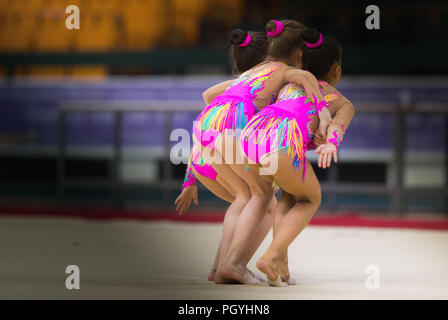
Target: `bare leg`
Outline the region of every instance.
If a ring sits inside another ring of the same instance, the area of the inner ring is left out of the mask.
[[[254,170],[245,170],[244,165],[232,164],[229,166],[235,172],[249,185],[252,197],[241,213],[237,223],[231,245],[224,261],[221,262],[216,273],[216,278],[233,279],[242,283],[247,283],[245,277],[245,273],[247,262],[253,254],[249,252],[250,248],[247,244],[251,242],[261,223],[265,215],[267,208],[273,197],[273,191],[270,184],[259,176]],[[235,147],[237,142],[233,137],[226,136],[225,143],[232,143]],[[234,149],[234,154],[237,155],[238,150]],[[227,159],[224,151],[223,157]]]
[[[277,206],[275,209],[273,217],[274,220],[273,225],[273,236],[275,236],[278,231],[278,228],[281,220],[284,216],[295,203],[295,198],[291,195],[283,191],[279,201],[278,202]]]
[[[193,173],[197,180],[198,180],[210,191],[215,195],[220,198],[230,203],[234,201],[235,197],[235,191],[231,188],[229,184],[227,184],[223,178],[217,177],[216,181],[209,178],[200,174],[193,168],[192,169]]]
[[[279,225],[282,219],[285,215],[292,207],[296,202],[294,197],[287,193],[283,191],[277,206],[274,212],[273,233],[274,238],[278,232]],[[288,261],[288,256],[286,252],[284,257],[279,258],[285,266],[283,269],[287,268],[288,272],[286,273],[281,273],[280,277],[281,281],[285,282],[289,285],[294,285],[296,284],[295,280],[288,276],[289,272]]]
[[[229,184],[230,184],[235,191],[235,199],[227,211],[224,219],[222,237],[220,249],[219,260],[221,265],[224,257],[228,251],[229,246],[235,233],[235,227],[242,211],[251,197],[250,190],[247,184],[226,164],[217,164],[213,163],[212,165],[220,177],[224,179]],[[238,279],[223,276],[219,271],[220,267],[218,267],[218,270],[215,276],[215,283],[232,283],[236,282],[245,283],[260,283],[260,280],[257,280],[245,267],[238,270],[242,276]]]
[[[226,180],[219,175],[217,176],[217,180],[215,181],[201,175],[193,168],[193,172],[198,180],[213,193],[220,198],[229,202],[234,202],[236,192]],[[266,236],[272,226],[272,218],[277,202],[274,196],[271,201],[266,215],[256,232],[252,240],[249,244],[247,250],[247,264]],[[227,252],[225,248],[229,248],[230,242],[224,244],[224,249],[222,246],[223,239],[221,239],[215,258],[212,268],[208,276],[208,281],[214,281],[215,276],[220,260],[220,256],[225,256]],[[225,240],[231,240],[226,237]],[[231,221],[227,222],[231,224]]]
[[[277,204],[277,200],[273,194],[272,190],[269,187],[273,182],[266,182],[258,176],[258,165],[251,165],[243,154],[239,145],[240,141],[232,135],[223,135],[220,142],[223,147],[228,147],[223,149],[222,155],[225,160],[230,162],[230,166],[235,173],[236,173],[248,183],[253,197],[254,192],[264,196],[264,201],[269,201],[267,206],[264,202],[262,205],[261,211],[265,213],[258,227],[254,226],[256,228],[250,242],[241,250],[242,264],[246,266],[266,236],[272,226],[273,220],[273,213]],[[230,150],[232,151],[230,155],[226,154]],[[269,195],[273,196],[269,200]]]
[[[266,237],[273,224],[273,217],[277,203],[275,196],[273,196],[271,201],[266,212],[252,239],[247,248],[246,257],[244,261],[246,265],[250,260],[255,253],[258,248]]]
[[[296,202],[279,221],[278,225],[275,226],[275,234],[272,243],[261,259],[257,262],[257,266],[262,272],[266,274],[271,281],[277,280],[282,273],[289,278],[289,273],[285,259],[288,247],[292,241],[296,238],[309,222],[321,203],[321,192],[319,183],[310,164],[306,161],[307,169],[305,180],[302,184],[302,168],[297,173],[291,164],[290,160],[286,155],[279,153],[279,168],[282,168],[275,175],[276,180],[284,191],[294,196]]]
[[[235,200],[234,191],[230,186],[223,178],[217,177],[217,180],[215,181],[209,178],[198,173],[193,166],[192,170],[196,178],[209,190],[218,197],[222,199],[231,203]],[[208,279],[210,281],[214,281],[215,275],[219,264],[222,239],[221,239],[215,258],[211,271],[209,272]]]

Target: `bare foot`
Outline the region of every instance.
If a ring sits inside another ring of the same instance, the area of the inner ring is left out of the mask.
[[[288,263],[287,259],[283,259],[279,261],[278,260],[278,265],[280,273],[280,277],[282,281],[287,283],[290,284],[295,284],[295,280],[290,277],[289,269],[288,267]]]
[[[257,279],[261,282],[265,282],[265,279],[261,276],[258,275],[254,273],[249,269],[246,268],[247,270],[251,275],[252,276]]]
[[[223,262],[219,266],[215,276],[215,283],[220,284],[238,283],[245,284],[250,284],[257,285],[265,283],[249,270],[245,267],[240,265],[233,266]]]
[[[294,279],[290,276],[289,269],[287,252],[283,254],[278,256],[278,258],[274,259],[275,262],[278,266],[279,272],[280,270],[280,278],[281,280],[289,285],[295,285],[296,283],[295,279]]]
[[[282,281],[279,276],[279,278],[278,278],[274,281],[268,280],[268,284],[273,287],[287,287],[288,285],[287,283]]]
[[[284,282],[288,281],[290,276],[289,272],[288,263],[287,253],[283,254],[278,254],[276,253],[272,254],[267,252],[257,261],[257,268],[261,271],[266,274],[268,278],[272,281],[274,281],[278,278]]]
[[[208,281],[214,281],[216,273],[216,269],[212,269],[209,273],[208,277]]]
[[[256,267],[267,276],[268,280],[272,281],[276,281],[279,277],[279,273],[274,266],[274,265],[270,260],[263,257],[261,257],[257,262]]]

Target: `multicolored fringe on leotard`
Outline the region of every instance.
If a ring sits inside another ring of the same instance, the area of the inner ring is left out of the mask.
[[[249,141],[254,144],[259,145],[264,145],[269,144],[268,149],[270,153],[278,151],[281,151],[287,154],[292,160],[292,164],[297,171],[300,169],[300,165],[303,164],[303,179],[305,178],[306,170],[305,162],[306,158],[305,154],[306,152],[300,127],[296,119],[281,117],[275,112],[268,111],[263,113],[262,115],[256,115],[243,130],[241,136],[241,141]]]
[[[264,85],[274,71],[280,68],[279,64],[263,69],[252,76],[250,72],[246,72],[233,82],[226,90],[223,95],[216,98],[210,106],[206,107],[198,117],[194,127],[195,138],[204,146],[213,147],[213,143],[207,142],[213,137],[215,138],[226,130],[231,130],[233,134],[237,137],[239,136],[239,131],[245,127],[257,110],[254,102],[257,93],[264,88]]]
[[[211,107],[205,110],[198,119],[196,126],[203,132],[210,130],[215,131],[222,132],[229,129],[233,130],[240,129],[244,128],[247,123],[249,119],[249,115],[246,114],[245,109],[245,104],[241,101],[230,101],[222,105],[220,104]]]

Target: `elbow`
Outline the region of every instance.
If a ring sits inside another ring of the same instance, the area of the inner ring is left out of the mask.
[[[350,121],[354,118],[355,113],[355,109],[353,105],[353,104],[350,103],[348,106]]]
[[[353,104],[351,103],[350,102],[349,106],[352,113],[353,116],[355,113],[355,109]]]
[[[355,115],[355,109],[353,108],[352,110],[351,119],[352,121]]]
[[[207,105],[210,103],[211,96],[209,92],[208,91],[207,89],[202,95],[202,97],[204,101]]]
[[[351,105],[352,118],[355,114],[355,109],[353,105]]]

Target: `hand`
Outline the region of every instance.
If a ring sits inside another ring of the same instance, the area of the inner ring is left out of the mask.
[[[297,70],[296,84],[303,86],[303,87],[308,98],[314,103],[318,103],[324,100],[323,94],[321,92],[319,88],[319,84],[318,81],[313,74],[307,71],[301,70]]]
[[[330,167],[332,156],[333,156],[335,164],[336,163],[338,162],[337,154],[337,150],[336,146],[332,143],[326,143],[321,145],[316,149],[315,153],[320,155],[319,156],[318,161],[318,166],[321,168],[325,169]]]
[[[191,185],[182,190],[181,194],[179,195],[175,201],[176,209],[176,210],[180,216],[187,212],[190,206],[191,206],[191,202],[193,201],[195,205],[198,205],[198,193],[197,186],[193,185]]]

